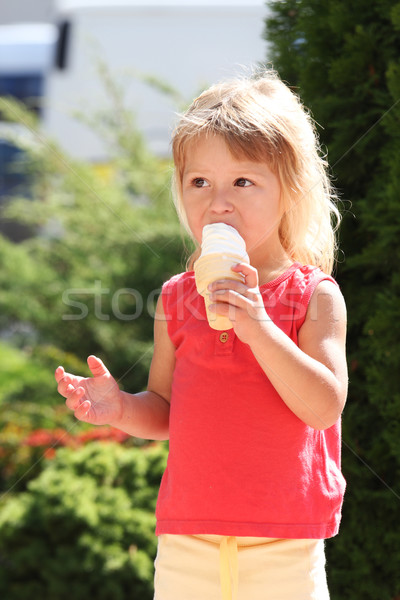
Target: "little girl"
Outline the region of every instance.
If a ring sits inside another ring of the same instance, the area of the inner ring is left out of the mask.
[[[220,222],[234,227],[244,239],[251,264],[240,263],[232,269],[243,274],[243,281],[221,280],[209,285],[213,312],[230,317],[233,328],[220,333],[208,325],[203,298],[197,292],[192,268],[200,250],[191,257],[188,271],[165,282],[156,310],[154,352],[146,391],[133,395],[121,391],[103,363],[93,355],[87,359],[93,378],[82,378],[56,369],[58,389],[78,419],[95,424],[110,424],[140,438],[171,440],[168,462],[161,484],[156,512],[158,543],[155,580],[155,600],[328,600],[323,540],[338,533],[345,483],[340,470],[340,420],[348,389],[345,350],[346,312],[342,296],[331,274],[335,248],[333,220],[340,220],[311,120],[297,98],[271,70],[249,78],[215,85],[200,95],[182,117],[173,135],[174,189],[178,215],[199,248],[204,225]]]

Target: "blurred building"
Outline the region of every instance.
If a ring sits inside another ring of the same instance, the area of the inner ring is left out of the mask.
[[[55,10],[55,0],[1,0],[0,5],[0,24],[9,24],[23,21],[26,22],[53,22]]]
[[[178,110],[204,87],[215,81],[243,72],[266,60],[267,50],[263,35],[266,6],[261,0],[117,0],[113,3],[109,0],[14,0],[0,6],[0,94],[11,93],[34,104],[31,85],[34,78],[39,97],[34,108],[40,112],[44,130],[74,157],[100,162],[106,162],[109,150],[100,137],[75,115],[80,113],[91,118],[100,111],[115,110],[99,72],[104,66],[118,85],[123,89],[125,105],[136,113],[138,126],[153,151],[161,155],[168,155],[170,135]],[[12,26],[1,25],[13,21],[31,21],[31,29],[26,25]],[[162,86],[175,88],[177,95],[159,92]]]

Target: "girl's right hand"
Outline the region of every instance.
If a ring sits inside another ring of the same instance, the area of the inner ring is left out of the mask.
[[[122,412],[122,400],[119,386],[108,370],[100,359],[92,355],[88,357],[88,365],[94,377],[85,378],[73,375],[65,372],[63,367],[58,367],[55,372],[55,377],[58,384],[58,391],[66,400],[67,407],[73,411],[77,419],[91,424],[100,425],[112,424],[116,422],[120,419]]]

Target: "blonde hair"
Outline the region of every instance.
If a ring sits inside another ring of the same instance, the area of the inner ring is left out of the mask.
[[[303,107],[299,98],[284,84],[272,69],[247,77],[215,84],[196,98],[176,126],[172,140],[172,147],[174,162],[173,191],[175,204],[180,221],[192,237],[182,202],[182,179],[188,145],[201,136],[213,134],[223,138],[235,158],[245,158],[258,162],[266,162],[280,180],[281,189],[282,217],[279,230],[280,239],[283,247],[292,260],[320,267],[326,273],[332,273],[336,249],[335,233],[340,221],[340,214],[335,203],[336,197],[328,175],[328,164],[320,152],[319,142],[312,119]],[[199,250],[192,255],[191,266]]]

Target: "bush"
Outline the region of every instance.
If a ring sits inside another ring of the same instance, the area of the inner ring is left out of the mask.
[[[1,216],[4,220],[28,226],[33,235],[17,243],[0,235],[0,331],[15,347],[32,349],[38,361],[46,365],[51,373],[63,360],[63,354],[84,363],[88,354],[96,354],[102,357],[113,374],[127,390],[140,391],[146,384],[152,350],[153,318],[155,305],[162,283],[172,275],[183,269],[182,237],[170,194],[170,162],[154,156],[147,150],[130,112],[119,103],[119,110],[111,106],[108,120],[102,120],[103,129],[108,129],[112,151],[105,173],[95,165],[74,160],[43,135],[35,121],[31,126],[31,133],[37,142],[33,144],[19,138],[14,141],[21,145],[30,175],[30,188],[11,198],[2,199]],[[0,97],[3,118],[27,120],[29,115],[10,101],[3,105]],[[118,115],[115,123],[111,115]]]
[[[155,444],[145,449],[132,448],[126,449],[114,443],[104,444],[96,442],[77,450],[66,448],[58,450],[54,459],[47,462],[43,472],[28,484],[28,491],[4,499],[0,517],[0,595],[8,600],[24,600],[28,597],[58,600],[86,600],[88,596],[95,596],[99,600],[134,598],[148,600],[153,597],[153,564],[156,548],[154,508],[160,479],[165,466],[166,450],[163,444]]]
[[[0,506],[0,597],[10,600],[23,598],[80,599],[92,592],[99,599],[135,597],[145,600],[152,596],[152,561],[155,553],[154,510],[157,490],[165,462],[165,447],[127,448],[142,442],[131,438],[115,445],[116,432],[106,428],[96,430],[76,421],[57,393],[53,373],[60,363],[70,372],[89,375],[85,360],[89,353],[101,356],[122,388],[135,392],[145,388],[152,351],[154,306],[163,281],[183,268],[182,237],[170,196],[170,162],[151,155],[135,125],[131,111],[126,109],[117,89],[108,81],[111,102],[117,103],[97,120],[113,154],[105,168],[74,160],[43,135],[35,118],[16,102],[0,100],[2,118],[20,123],[18,138],[9,140],[20,146],[29,185],[19,188],[11,198],[2,198],[1,215],[6,233],[8,223],[26,227],[24,237],[17,242],[0,234],[0,335],[7,342],[0,344]],[[87,442],[103,438],[103,443]]]
[[[399,275],[400,179],[400,2],[391,0],[327,0],[323,3],[312,0],[275,0],[270,3],[271,17],[267,23],[267,36],[271,44],[273,62],[282,77],[294,86],[318,123],[323,147],[329,149],[329,159],[341,197],[352,209],[345,212],[341,232],[341,256],[337,276],[348,306],[348,350],[350,381],[349,396],[343,419],[343,470],[348,483],[343,510],[343,525],[339,536],[327,544],[328,569],[331,585],[332,599],[392,600],[400,596],[399,558],[400,552],[399,522],[400,426],[400,376],[398,367],[400,360],[400,279]]]

